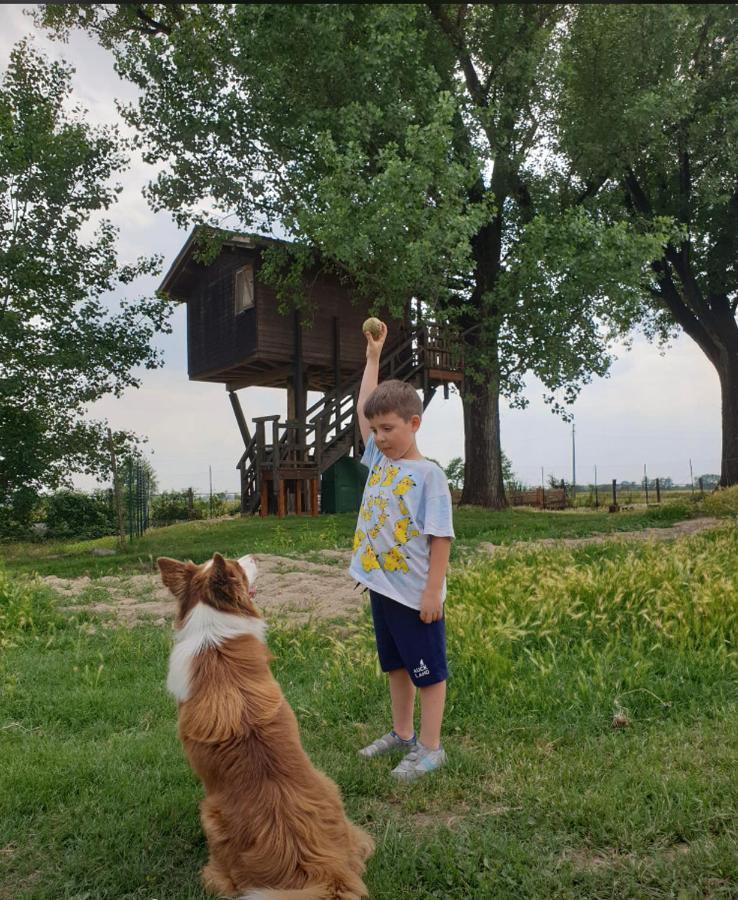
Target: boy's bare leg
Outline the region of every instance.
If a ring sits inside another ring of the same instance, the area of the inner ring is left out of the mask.
[[[414,735],[414,706],[416,689],[406,669],[397,669],[388,672],[392,708],[393,728],[396,734],[404,740],[408,740]]]
[[[420,740],[424,747],[436,751],[440,746],[440,739],[442,722],[445,704],[446,690],[446,680],[420,688],[421,717]]]

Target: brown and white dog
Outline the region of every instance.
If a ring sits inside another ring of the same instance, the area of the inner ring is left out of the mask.
[[[201,820],[209,848],[209,860],[202,872],[203,884],[211,892],[253,900],[358,900],[368,895],[362,876],[374,843],[369,835],[347,820],[338,788],[329,778],[314,768],[302,748],[296,719],[269,667],[270,655],[265,644],[266,624],[254,605],[256,566],[250,555],[234,562],[217,553],[203,565],[163,558],[157,560],[163,581],[178,601],[175,644],[171,654],[167,686],[178,701],[178,731],[190,764],[204,785],[206,795],[201,805]]]

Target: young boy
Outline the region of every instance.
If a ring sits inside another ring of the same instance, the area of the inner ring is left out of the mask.
[[[359,424],[366,449],[361,462],[370,468],[353,543],[353,552],[349,574],[369,589],[378,654],[382,670],[388,674],[394,728],[358,752],[366,759],[395,750],[409,751],[392,772],[397,779],[411,781],[440,767],[446,760],[440,737],[445,700],[447,671],[443,607],[446,591],[445,578],[453,536],[451,497],[443,471],[419,453],[415,437],[421,423],[422,404],[413,386],[393,379],[377,386],[380,355],[387,335],[384,323],[378,339],[367,332],[367,361],[358,399]],[[414,706],[416,687],[420,691],[421,721],[419,738],[414,731]]]

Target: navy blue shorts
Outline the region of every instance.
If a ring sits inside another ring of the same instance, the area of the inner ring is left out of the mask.
[[[419,612],[392,599],[370,590],[371,607],[379,660],[382,671],[387,672],[402,668],[406,669],[414,684],[420,688],[446,680],[448,676],[445,635],[445,618],[426,624],[421,621]]]

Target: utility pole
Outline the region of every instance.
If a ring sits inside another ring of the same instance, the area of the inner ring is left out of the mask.
[[[572,493],[574,506],[576,504],[576,459],[575,436],[575,424],[572,420]]]
[[[213,501],[212,478],[212,467],[210,464],[209,469],[209,518],[212,518],[213,512]]]

